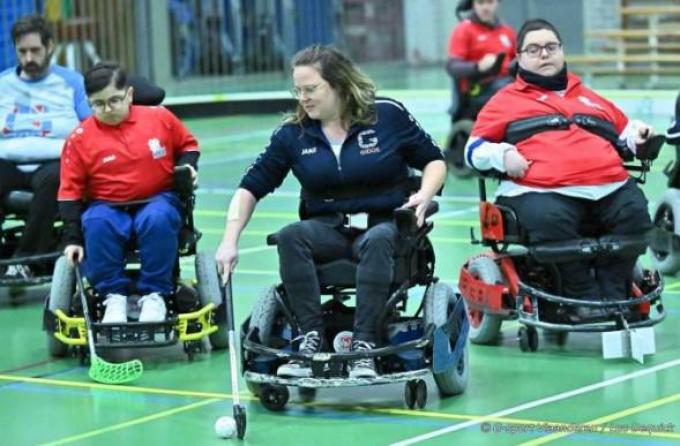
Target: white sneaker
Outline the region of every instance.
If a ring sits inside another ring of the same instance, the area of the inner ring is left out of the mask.
[[[104,315],[101,321],[103,323],[127,323],[127,297],[120,294],[112,293],[107,295],[103,303],[106,308]]]
[[[158,292],[152,292],[142,297],[138,302],[141,307],[139,318],[139,322],[161,322],[165,321],[167,312],[164,299]]]
[[[33,277],[33,273],[28,266],[19,264],[14,264],[8,266],[6,271],[3,277],[10,279],[23,279],[25,280]]]
[[[375,360],[369,357],[370,358],[364,358],[353,361],[350,366],[349,375],[350,378],[377,378],[377,374]],[[352,343],[352,351],[357,352],[364,352],[373,349],[375,345],[369,342],[358,340],[354,340]]]
[[[303,378],[312,376],[312,371],[311,366],[303,361],[292,360],[278,367],[277,372],[277,376],[284,377]],[[317,331],[311,331],[295,339],[294,342],[300,339],[302,340],[298,350],[301,353],[313,354],[320,351],[322,342]]]

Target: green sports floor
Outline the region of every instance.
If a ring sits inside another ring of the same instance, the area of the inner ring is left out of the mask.
[[[542,342],[537,353],[521,353],[516,338],[518,324],[506,321],[498,346],[470,346],[470,378],[467,391],[458,397],[439,399],[434,382],[428,377],[429,399],[425,410],[407,410],[403,404],[403,385],[321,390],[315,403],[302,404],[293,391],[286,412],[270,413],[241,386],[241,396],[248,410],[248,432],[243,444],[264,445],[456,445],[680,445],[680,280],[667,276],[664,297],[669,317],[656,328],[657,354],[645,358],[644,366],[630,360],[602,360],[600,335],[572,335],[564,348]],[[141,379],[130,385],[110,386],[93,383],[76,358],[53,360],[47,356],[45,333],[41,331],[43,300],[47,290],[43,286],[12,297],[6,289],[0,295],[0,328],[2,347],[0,358],[0,445],[216,445],[239,440],[218,440],[212,431],[215,418],[231,413],[228,361],[226,351],[203,353],[190,363],[179,345],[161,349],[117,352],[115,360],[141,358],[146,369]],[[199,249],[213,252],[221,236],[226,204],[244,170],[264,146],[281,116],[265,115],[198,119],[185,121],[201,142],[202,152],[196,219],[203,236]],[[298,186],[292,175],[276,193],[261,202],[241,242],[241,259],[233,281],[237,320],[244,320],[258,295],[278,280],[276,252],[265,246],[265,235],[296,219]],[[432,236],[437,256],[437,273],[444,281],[455,283],[462,262],[480,249],[470,244],[469,228],[477,225],[477,182],[448,178]],[[410,110],[439,142],[443,142],[449,125],[445,113],[446,91],[440,91],[423,98],[413,93],[394,94],[398,99],[422,101]],[[651,206],[666,188],[661,170],[674,154],[668,146],[644,187]],[[645,105],[636,117],[651,121],[660,131],[665,129],[671,112],[652,114]],[[183,277],[193,276],[193,260],[183,261]],[[637,100],[629,92],[614,93],[611,99]]]

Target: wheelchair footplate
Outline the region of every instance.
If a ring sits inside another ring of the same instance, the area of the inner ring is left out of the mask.
[[[308,388],[328,388],[339,387],[362,386],[397,383],[402,382],[406,382],[429,375],[432,371],[428,368],[416,370],[394,373],[390,373],[379,375],[374,378],[357,378],[341,377],[325,378],[319,377],[289,378],[279,377],[275,375],[266,374],[247,371],[244,374],[244,379],[253,383],[301,387]]]
[[[33,265],[53,261],[61,255],[61,252],[52,252],[54,253],[41,254],[4,259],[0,259],[0,269],[12,265],[22,265],[31,267],[34,272],[29,275],[12,277],[4,276],[0,276],[0,287],[23,287],[40,285],[52,282],[52,272],[45,272],[43,268],[34,268]],[[42,273],[38,274],[35,269],[43,271]]]
[[[559,332],[605,332],[622,330],[624,326],[634,329],[654,326],[665,319],[666,314],[662,301],[663,284],[659,279],[654,288],[643,294],[624,300],[583,300],[554,295],[520,282],[519,287],[519,295],[525,299],[517,299],[517,310],[518,320],[521,324],[532,327]],[[556,322],[541,320],[538,309],[541,301],[559,305],[565,308],[574,308],[581,307],[601,310],[602,315],[592,318],[584,318],[579,321],[570,322],[562,321]],[[653,316],[651,310],[652,305],[656,306],[657,314]]]
[[[110,348],[130,348],[161,347],[175,344],[179,341],[186,343],[199,341],[217,331],[218,327],[214,319],[215,303],[210,303],[194,312],[180,314],[161,322],[147,322],[107,323],[96,322],[92,324],[94,342],[97,347]],[[84,317],[80,316],[71,317],[66,315],[62,310],[57,310],[53,313],[46,311],[54,316],[52,321],[48,321],[45,325],[48,330],[53,331],[56,338],[63,343],[70,346],[82,346],[87,345],[87,336]]]

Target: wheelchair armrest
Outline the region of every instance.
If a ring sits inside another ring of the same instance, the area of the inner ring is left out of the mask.
[[[188,166],[184,165],[175,166],[173,173],[173,186],[176,193],[181,197],[185,197],[189,196],[193,193],[194,187],[194,181],[192,177],[191,170]]]
[[[655,135],[650,138],[643,144],[637,147],[636,153],[635,155],[637,159],[642,160],[654,160],[657,158],[661,148],[666,141],[665,135],[659,134],[660,135]]]
[[[266,242],[267,246],[276,246],[278,243],[278,232],[276,233],[268,234],[266,238]]]
[[[414,208],[396,208],[393,213],[394,219],[399,233],[403,235],[410,235],[416,233],[418,229]],[[437,201],[431,201],[428,206],[425,212],[425,217],[426,219],[437,212],[439,208]]]

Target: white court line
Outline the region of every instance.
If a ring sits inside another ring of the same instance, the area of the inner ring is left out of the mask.
[[[680,359],[676,359],[656,366],[610,379],[594,384],[578,388],[573,390],[508,408],[480,418],[460,423],[425,434],[391,444],[390,446],[406,446],[414,444],[447,434],[465,429],[482,423],[491,419],[505,417],[512,414],[576,396],[606,387],[673,367],[680,365]]]
[[[276,248],[275,246],[271,246],[265,245],[266,246],[261,246],[242,249],[239,250],[239,254],[247,254],[257,252],[259,252]]]

